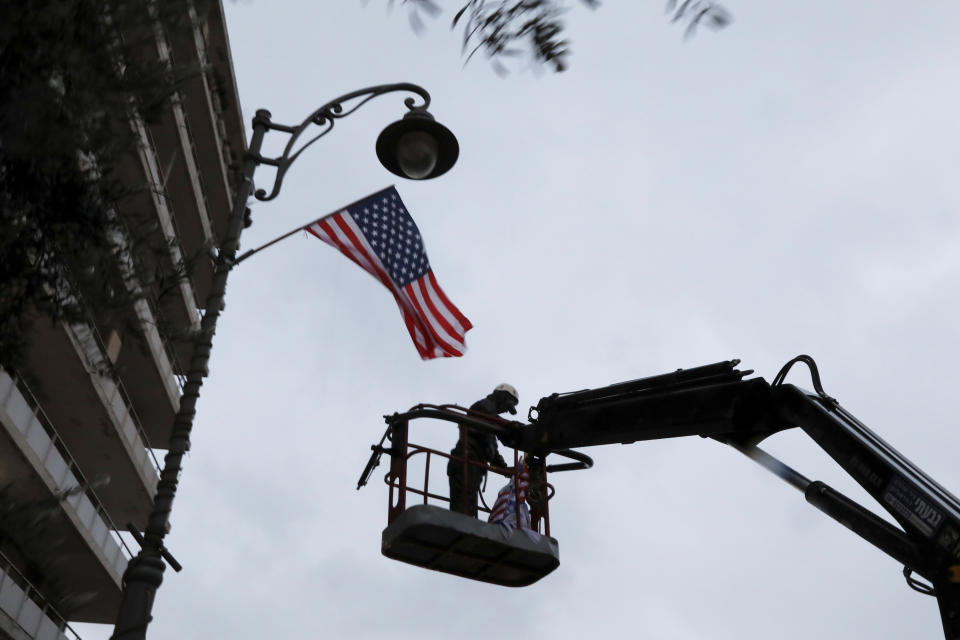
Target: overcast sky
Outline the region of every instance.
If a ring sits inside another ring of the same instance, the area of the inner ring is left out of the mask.
[[[437,280],[474,325],[464,358],[421,362],[388,291],[331,247],[300,234],[246,262],[233,274],[166,543],[185,569],[165,576],[148,636],[155,638],[350,638],[632,637],[658,639],[942,638],[937,602],[906,587],[898,564],[804,502],[802,495],[732,449],[698,438],[593,448],[594,470],[555,475],[551,516],[562,564],[531,588],[507,589],[435,573],[382,558],[379,539],[386,522],[387,488],[377,481],[356,492],[356,481],[387,415],[421,402],[471,404],[504,380],[519,388],[522,409],[544,396],[736,358],[768,380],[799,352],[816,358],[827,392],[947,488],[960,491],[956,405],[960,271],[960,123],[958,3],[728,2],[735,24],[684,42],[681,27],[664,19],[662,2],[608,2],[594,13],[573,2],[567,22],[574,52],[568,72],[555,75],[518,59],[502,78],[479,56],[464,67],[458,33],[448,30],[456,2],[419,37],[409,27],[406,8],[383,0],[327,2],[242,0],[225,4],[244,120],[266,107],[278,122],[295,124],[330,98],[369,85],[406,81],[424,85],[433,95],[431,110],[460,140],[461,159],[446,177],[416,184],[396,179],[379,165],[372,149],[380,128],[403,115],[403,95],[383,96],[343,121],[291,168],[278,200],[253,206],[254,225],[243,234],[245,250],[393,183],[420,227]],[[785,432],[762,445],[811,478],[823,480],[868,505],[873,501],[804,435]],[[454,429],[424,426],[411,437],[444,449],[453,445]],[[806,372],[798,366],[787,381],[809,388]],[[110,629],[80,626],[92,638],[109,636]],[[287,139],[271,132],[266,145],[276,151]],[[262,167],[257,186],[269,187],[271,169]]]

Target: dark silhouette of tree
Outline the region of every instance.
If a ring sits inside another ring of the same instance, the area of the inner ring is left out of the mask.
[[[561,18],[566,9],[561,0],[469,0],[461,5],[453,18],[452,28],[461,27],[463,35],[463,53],[468,61],[478,52],[486,53],[498,71],[506,71],[501,58],[528,53],[536,63],[548,65],[558,72],[565,70],[570,52],[570,42],[564,37],[565,27]],[[666,11],[672,22],[686,23],[684,37],[691,37],[700,25],[719,30],[732,22],[732,16],[723,6],[710,0],[667,0]],[[444,11],[436,0],[402,0],[410,9],[411,24],[416,32],[424,28],[421,13],[433,18]],[[582,4],[592,9],[600,6],[599,0],[579,0]]]
[[[203,70],[166,64],[155,54],[157,27],[168,34],[205,15],[209,0],[165,0],[153,3],[136,0],[42,0],[27,2],[4,2],[0,8],[0,273],[0,365],[15,368],[25,355],[28,328],[36,316],[69,322],[97,320],[141,336],[131,311],[136,298],[146,298],[152,306],[186,274],[190,261],[171,265],[170,253],[154,215],[129,208],[134,191],[117,177],[119,167],[135,158],[137,141],[129,116],[135,111],[148,122],[156,118],[184,80]],[[137,291],[132,290],[121,266],[126,264],[140,283]]]

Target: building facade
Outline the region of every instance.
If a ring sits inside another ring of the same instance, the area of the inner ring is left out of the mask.
[[[0,538],[0,640],[76,638],[69,621],[113,624],[120,600],[122,576],[128,560],[139,551],[126,528],[144,529],[157,484],[162,449],[166,449],[192,347],[187,335],[197,328],[214,270],[212,260],[200,260],[163,305],[151,305],[148,297],[138,300],[129,311],[142,331],[136,340],[110,326],[36,319],[27,357],[19,368],[0,366],[0,498],[18,507],[0,517],[19,521]],[[155,44],[143,54],[204,69],[190,77],[156,122],[147,123],[135,113],[129,115],[138,146],[136,157],[122,167],[121,179],[138,193],[126,206],[151,213],[169,249],[172,265],[217,245],[224,232],[232,206],[234,183],[246,144],[222,6],[217,1],[206,17],[179,33],[164,33],[158,27]]]

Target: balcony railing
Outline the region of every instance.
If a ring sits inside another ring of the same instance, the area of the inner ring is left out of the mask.
[[[92,538],[100,547],[111,567],[118,575],[122,574],[128,560],[134,555],[96,493],[95,484],[88,480],[71,454],[67,446],[44,411],[24,380],[17,374],[12,375],[0,367],[0,390],[10,387],[10,395],[3,400],[12,410],[11,415],[15,416],[19,413],[16,409],[17,398],[12,395],[15,389],[19,394],[20,398],[35,418],[30,424],[18,425],[56,484],[56,491],[74,494],[66,499],[89,529]],[[43,443],[42,436],[35,435],[35,424],[46,434],[49,444]],[[112,551],[106,537],[111,535],[115,543]]]
[[[145,125],[137,114],[132,114],[132,126],[140,139],[143,168],[154,190],[154,201],[163,234],[170,249],[170,259],[175,264],[181,262],[185,253],[174,209],[175,206],[167,191],[167,183],[174,158],[170,159],[170,165],[164,167],[157,153],[158,147],[152,130]],[[188,315],[194,322],[194,327],[199,327],[200,315],[196,307],[196,300],[190,280],[181,281],[179,288]],[[169,360],[176,364],[177,371],[184,371],[175,349],[166,336],[161,335]],[[184,374],[175,374],[181,392],[187,378]],[[154,315],[159,313],[158,309],[152,308]]]
[[[25,634],[36,640],[81,640],[80,636],[70,627],[66,620],[26,578],[1,551],[0,554],[0,610],[4,611]]]
[[[109,361],[105,343],[94,324],[74,325],[69,328],[80,343],[81,349],[89,364],[96,369],[91,374],[100,373],[97,362]],[[147,455],[151,461],[155,472],[159,475],[161,467],[154,453],[141,421],[125,388],[119,376],[108,376],[109,380],[115,385],[123,405],[122,409],[126,411]],[[122,410],[116,417],[122,421]],[[118,425],[122,429],[123,425]]]

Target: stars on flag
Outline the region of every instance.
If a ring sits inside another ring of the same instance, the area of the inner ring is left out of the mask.
[[[336,248],[376,278],[393,293],[410,334],[422,358],[460,356],[466,351],[465,334],[473,325],[448,298],[439,286],[429,264],[421,234],[394,187],[390,187],[304,227],[308,232]]]

